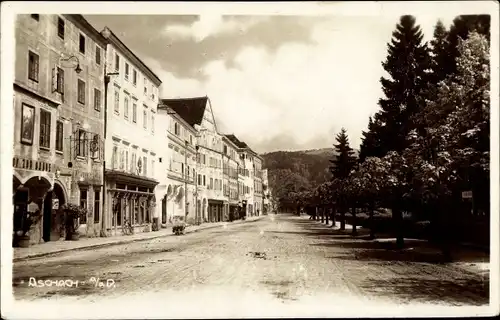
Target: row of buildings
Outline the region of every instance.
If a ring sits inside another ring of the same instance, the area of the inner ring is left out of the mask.
[[[37,243],[61,239],[61,224],[57,213],[63,204],[72,203],[87,208],[88,215],[81,220],[80,232],[89,237],[122,234],[122,226],[130,224],[137,233],[168,226],[174,215],[184,215],[188,223],[201,223],[230,220],[267,213],[270,194],[267,185],[267,170],[263,169],[262,157],[234,135],[219,133],[213,114],[211,100],[207,97],[164,99],[160,97],[162,82],[108,27],[99,32],[80,15],[31,15],[18,15],[15,27],[14,132],[13,185],[14,220],[25,212],[41,210],[41,220],[31,228],[30,243]]]

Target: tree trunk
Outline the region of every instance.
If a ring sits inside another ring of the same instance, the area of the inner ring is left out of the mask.
[[[331,210],[332,215],[331,216],[332,223],[332,227],[335,227],[336,223],[335,224],[336,218],[335,216],[337,211],[336,208],[336,206],[334,205]]]
[[[330,224],[329,223],[330,208],[324,207],[323,210],[325,211],[326,225]]]
[[[375,230],[374,213],[374,205],[375,204],[371,203],[369,209],[370,230],[370,239],[375,239]]]
[[[345,230],[345,206],[342,206],[341,211],[341,221],[340,221],[341,223],[340,230]]]
[[[319,208],[319,209],[321,213],[321,223],[324,223],[324,212],[323,208]]]
[[[352,211],[353,222],[352,227],[352,235],[355,236],[357,235],[357,229],[356,212],[356,206],[354,205],[353,204]]]
[[[394,205],[392,209],[393,220],[394,222],[394,226],[396,229],[396,247],[400,249],[404,248],[404,240],[402,220],[402,213],[398,205]]]

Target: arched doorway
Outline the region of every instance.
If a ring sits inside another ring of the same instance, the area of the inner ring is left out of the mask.
[[[62,187],[59,183],[55,183],[52,191],[48,192],[44,200],[43,225],[43,239],[45,242],[50,241],[56,241],[60,238],[62,229],[64,225],[63,216],[60,211],[60,209],[66,202],[66,198],[65,193]]]

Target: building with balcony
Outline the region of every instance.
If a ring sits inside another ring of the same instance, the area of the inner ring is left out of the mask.
[[[196,169],[197,181],[196,211],[195,214],[201,220],[198,222],[213,222],[226,220],[228,215],[224,210],[225,205],[228,201],[223,192],[223,175],[222,136],[217,133],[217,126],[213,114],[209,97],[202,97],[171,99],[161,99],[161,104],[171,108],[183,119],[191,126],[195,129],[198,135],[196,140],[198,149]]]
[[[263,159],[256,153],[252,151],[251,154],[253,176],[254,190],[254,214],[258,216],[263,214],[263,201],[264,197],[263,190],[262,169],[262,165]]]
[[[240,162],[238,152],[238,146],[225,135],[223,135],[223,174],[224,178],[223,185],[224,194],[228,201],[226,212],[228,212],[229,220],[233,220],[239,218],[239,209],[238,211],[239,200],[238,171]]]
[[[174,111],[180,107],[174,103],[170,108],[170,102],[161,99],[158,109],[158,122],[159,131],[157,145],[165,146],[157,150],[162,160],[157,175],[160,185],[166,185],[166,191],[157,198],[161,201],[161,225],[164,227],[171,223],[174,215],[179,215],[184,216],[186,221],[191,224],[198,222],[198,214],[203,211],[201,207],[202,199],[198,200],[198,183],[201,184],[201,178],[198,180],[197,165],[197,148],[196,144],[197,138],[197,133],[192,124],[193,117],[184,119],[180,114]]]
[[[156,188],[159,182],[156,178],[157,153],[160,146],[156,145],[155,132],[159,88],[162,81],[107,27],[100,33],[107,40],[105,78],[107,82],[106,95],[107,103],[105,151],[105,181],[106,195],[105,202],[106,208],[103,223],[108,234],[119,234],[125,225],[129,228],[133,227],[134,232],[151,231],[153,218],[159,218],[156,206]]]
[[[254,186],[254,167],[253,160],[256,154],[249,147],[245,142],[241,141],[233,134],[228,134],[224,136],[233,143],[237,148],[238,158],[238,179],[239,201],[242,215],[247,216],[252,216],[256,213],[255,209]]]
[[[56,213],[64,203],[78,204],[88,209],[88,215],[81,218],[81,234],[89,236],[99,235],[102,227],[102,140],[104,128],[103,99],[104,84],[105,40],[81,15],[30,14],[17,16],[15,24],[15,44],[14,113],[14,149],[13,168],[14,232],[19,229],[27,213],[39,213],[39,218],[30,231],[30,244],[60,239],[64,232],[63,223]]]

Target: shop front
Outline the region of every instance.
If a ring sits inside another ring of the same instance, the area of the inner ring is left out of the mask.
[[[224,209],[224,202],[221,200],[208,199],[208,221],[211,222],[219,222],[223,221],[224,214],[223,216]]]
[[[157,230],[157,226],[153,226],[153,222],[155,217],[156,207],[155,187],[158,183],[156,180],[123,172],[117,172],[109,169],[106,173],[107,196],[106,229],[108,234],[115,235],[125,235],[134,233],[147,232]]]

